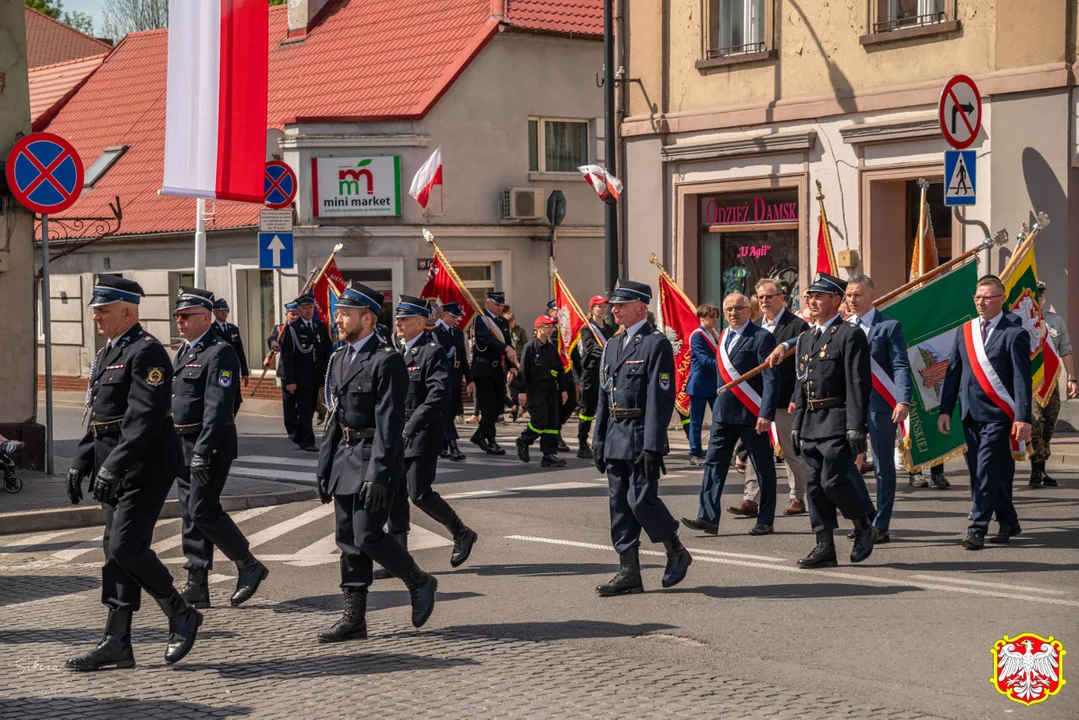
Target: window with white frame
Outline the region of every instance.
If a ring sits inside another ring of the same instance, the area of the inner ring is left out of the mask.
[[[564,172],[577,173],[578,167],[589,163],[589,121],[572,119],[529,118],[529,172]]]
[[[718,0],[716,57],[764,51],[764,0]]]
[[[454,263],[454,269],[465,286],[482,307],[487,293],[496,290],[494,263],[475,264],[463,263]]]
[[[874,24],[873,31],[877,33],[888,32],[901,29],[942,23],[948,20],[947,13],[946,0],[878,0],[877,20]]]
[[[113,146],[105,148],[90,166],[86,168],[84,175],[84,187],[93,187],[126,151],[129,146]]]

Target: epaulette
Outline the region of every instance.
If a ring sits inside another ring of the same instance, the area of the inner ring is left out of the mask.
[[[392,353],[397,352],[396,349],[389,346],[383,346],[382,350],[386,353]]]

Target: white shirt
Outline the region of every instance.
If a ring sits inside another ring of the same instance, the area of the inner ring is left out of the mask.
[[[777,326],[780,319],[786,311],[786,307],[781,309],[772,320],[768,320],[766,316],[761,319],[761,327],[774,334]]]
[[[227,324],[224,322],[220,322],[220,320],[217,324],[221,332],[227,332]]]
[[[1003,317],[1004,313],[1002,311],[992,318],[988,320],[986,320],[979,318],[980,323],[989,325],[985,337],[985,343],[987,344],[1000,321]],[[979,325],[979,332],[981,331],[981,327]]]
[[[861,320],[861,325],[860,326],[864,333],[868,336],[870,329],[874,322],[875,316],[877,312],[875,308],[870,308],[870,310],[861,316],[852,316],[848,322],[853,325],[859,326],[858,320]]]
[[[625,337],[623,341],[623,347],[627,346],[634,336],[647,322],[647,318],[644,318],[633,325],[625,329],[624,333]]]
[[[441,326],[449,331],[450,327],[444,320],[440,319],[439,319],[435,326]]]
[[[729,336],[721,338],[721,343],[726,347],[728,340],[730,344],[728,348],[728,352],[732,351],[738,343],[742,335],[749,323],[747,322],[742,325],[738,330],[734,329],[733,326],[729,326],[726,330],[727,333],[731,333],[735,336],[731,339]]]
[[[351,344],[353,350],[352,361],[354,359],[367,343],[372,338],[376,336],[376,333],[372,332],[371,334]]]
[[[404,343],[404,349],[406,353],[411,350],[414,345],[423,337],[423,333],[420,333],[411,340]]]

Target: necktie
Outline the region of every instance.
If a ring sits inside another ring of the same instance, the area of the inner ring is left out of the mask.
[[[983,346],[987,342],[988,334],[990,327],[989,323],[983,320],[981,323],[981,333],[983,342]]]
[[[819,341],[822,335],[822,328],[818,326],[814,330],[814,342]]]
[[[728,330],[726,339],[725,344],[725,349],[729,352],[734,340],[738,336],[735,332]]]
[[[186,353],[189,348],[189,344],[185,341],[181,346],[178,351],[174,362],[178,362]]]

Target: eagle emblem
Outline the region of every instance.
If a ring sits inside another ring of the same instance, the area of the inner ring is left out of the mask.
[[[1032,633],[1026,633],[1011,639],[1006,635],[994,645],[992,651],[994,666],[993,676],[990,680],[1000,693],[1012,700],[1027,706],[1044,701],[1049,697],[1056,694],[1065,683],[1062,664],[1066,652],[1061,643],[1051,636],[1047,639]]]
[[[571,339],[571,330],[569,309],[566,307],[559,307],[557,312],[558,318],[558,324],[560,336],[562,338],[562,342],[568,344]]]
[[[1041,309],[1037,304],[1030,289],[1026,288],[1022,292],[1017,301],[1011,304],[1010,309],[1013,314],[1021,323],[1030,336],[1030,344],[1032,356],[1040,350],[1047,334],[1048,329],[1042,318]]]
[[[673,353],[676,356],[680,355],[681,349],[683,346],[683,341],[672,327],[664,325],[662,328],[662,332],[672,345]]]

